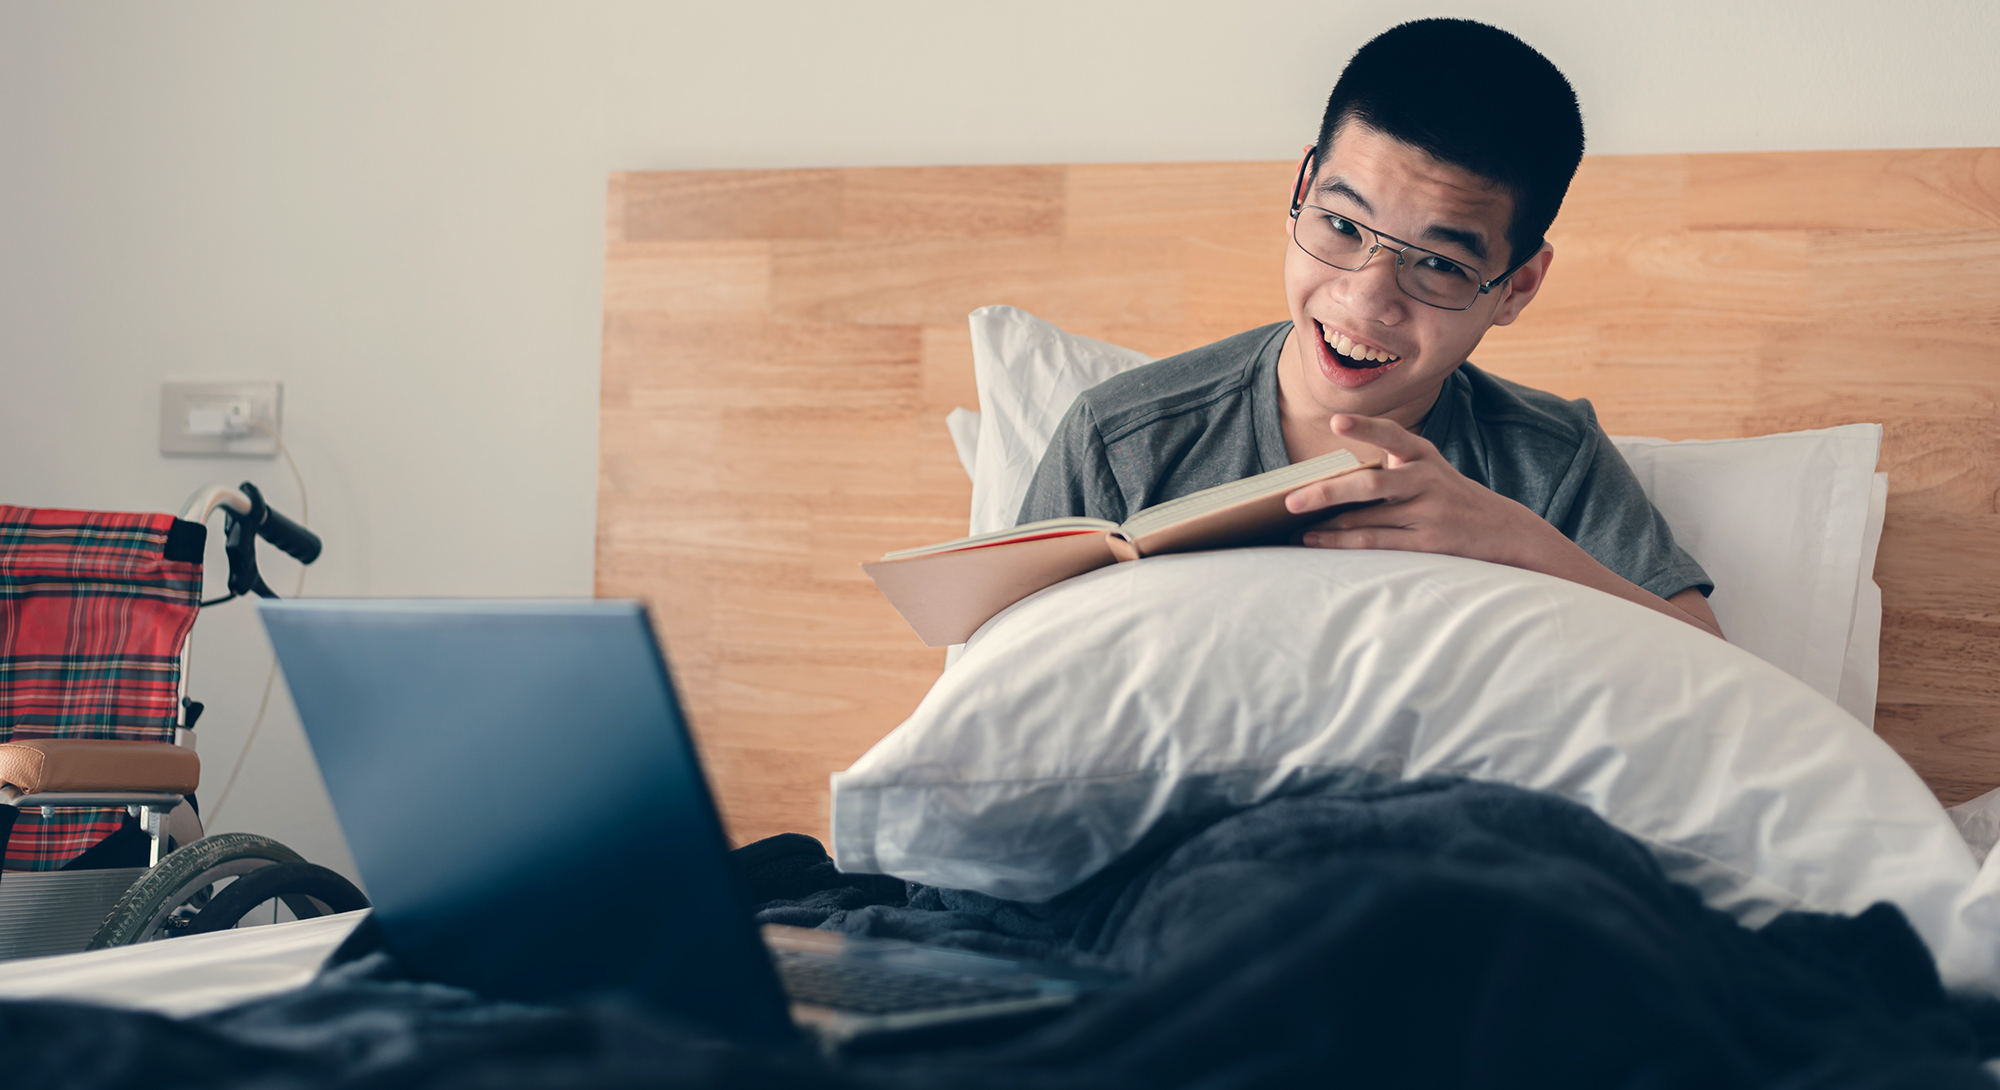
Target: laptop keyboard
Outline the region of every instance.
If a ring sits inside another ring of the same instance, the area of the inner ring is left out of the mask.
[[[880,1014],[974,1004],[1014,998],[1030,998],[1041,994],[1034,986],[1002,983],[976,978],[897,970],[858,962],[831,959],[783,949],[773,951],[786,991],[794,1001],[861,1013]]]

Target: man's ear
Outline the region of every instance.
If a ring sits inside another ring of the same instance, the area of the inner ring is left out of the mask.
[[[1282,224],[1282,229],[1287,238],[1291,237],[1293,219],[1290,213],[1291,203],[1299,200],[1301,194],[1295,188],[1288,196],[1287,212]],[[1314,151],[1314,145],[1308,144],[1301,147],[1301,160]],[[1311,179],[1307,178],[1301,181],[1296,181],[1295,185],[1310,185]]]
[[[1502,290],[1506,292],[1496,310],[1492,324],[1498,326],[1510,325],[1518,317],[1543,286],[1554,255],[1553,247],[1545,242],[1541,250],[1509,278]]]

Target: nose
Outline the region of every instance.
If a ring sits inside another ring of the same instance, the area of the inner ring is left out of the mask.
[[[1397,325],[1406,314],[1407,297],[1403,294],[1396,280],[1397,268],[1402,255],[1378,241],[1371,246],[1362,267],[1334,279],[1332,286],[1346,310],[1358,318],[1386,325]]]

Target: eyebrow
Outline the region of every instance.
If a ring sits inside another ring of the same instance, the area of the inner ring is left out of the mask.
[[[1317,187],[1320,193],[1344,196],[1370,215],[1375,212],[1370,202],[1344,180],[1337,178],[1329,178]]]
[[[1431,225],[1424,230],[1422,238],[1427,241],[1440,241],[1456,244],[1483,262],[1488,258],[1488,251],[1482,236],[1476,232],[1444,225]],[[1368,200],[1344,180],[1336,177],[1327,179],[1316,187],[1319,193],[1342,196],[1351,201],[1372,217],[1376,212]]]
[[[1433,224],[1424,231],[1423,236],[1427,240],[1438,240],[1457,244],[1483,262],[1488,258],[1488,252],[1482,237],[1476,233],[1460,229]]]

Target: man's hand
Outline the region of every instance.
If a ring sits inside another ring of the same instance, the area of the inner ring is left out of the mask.
[[[1340,505],[1369,504],[1339,513],[1307,530],[1301,540],[1306,546],[1343,549],[1386,549],[1439,553],[1509,565],[1552,575],[1619,596],[1721,636],[1720,629],[1699,590],[1683,591],[1670,603],[1610,571],[1532,510],[1463,476],[1426,440],[1388,419],[1342,414],[1331,417],[1333,434],[1370,444],[1384,451],[1384,465],[1309,485],[1286,496],[1287,509],[1298,514]]]
[[[1447,554],[1533,569],[1536,557],[1568,539],[1528,508],[1461,475],[1428,440],[1387,419],[1343,414],[1331,418],[1334,434],[1371,444],[1384,452],[1383,468],[1351,473],[1302,488],[1287,496],[1287,509],[1297,514],[1343,504],[1372,503],[1366,507],[1346,511],[1308,529],[1302,543],[1318,548],[1389,549]]]

